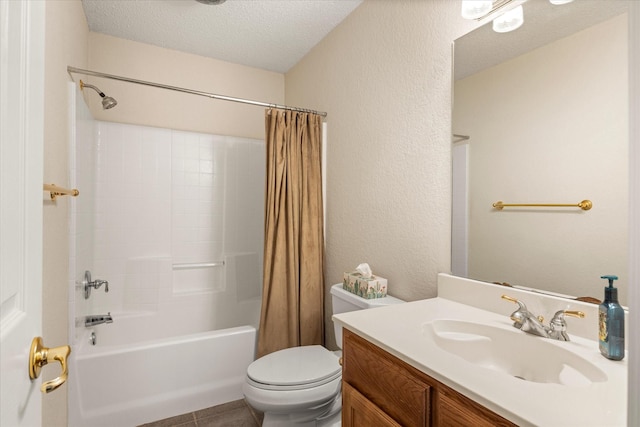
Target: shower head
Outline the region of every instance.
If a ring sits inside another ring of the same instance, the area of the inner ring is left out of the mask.
[[[117,101],[112,97],[108,96],[104,96],[102,100],[103,109],[109,109],[114,107],[117,105]]]
[[[80,82],[80,87],[83,91],[84,87],[88,87],[94,90],[99,94],[102,99],[102,103],[103,109],[109,109],[114,107],[117,105],[117,101],[113,98],[109,96],[107,96],[101,91],[96,87],[92,85],[84,83],[81,79]]]

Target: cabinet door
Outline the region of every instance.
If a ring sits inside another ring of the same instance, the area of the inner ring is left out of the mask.
[[[401,427],[394,420],[347,383],[343,381],[343,390],[342,427],[362,427],[366,426],[387,427]]]
[[[380,348],[347,330],[343,331],[343,380],[362,393],[364,397],[402,425],[414,427],[429,427],[431,418],[431,393],[432,387],[426,380],[426,376]]]
[[[438,427],[466,427],[470,426],[479,427],[511,427],[515,425],[498,415],[484,407],[458,393],[452,390],[445,390],[446,386],[441,386],[438,394],[436,415]]]

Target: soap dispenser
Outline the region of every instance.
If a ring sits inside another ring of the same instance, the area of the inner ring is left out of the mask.
[[[609,285],[605,289],[605,295],[604,300],[599,306],[599,348],[601,353],[607,358],[613,360],[622,360],[625,354],[624,333],[624,311],[618,302],[617,289],[613,285],[614,280],[619,278],[614,275],[605,275],[600,278],[608,280]]]

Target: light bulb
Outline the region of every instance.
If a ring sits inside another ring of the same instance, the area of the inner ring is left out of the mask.
[[[493,0],[463,0],[461,14],[463,18],[468,19],[476,19],[481,18],[491,11],[493,6]]]
[[[551,4],[556,5],[561,5],[569,3],[573,1],[574,0],[549,0]]]
[[[522,25],[524,21],[523,14],[523,9],[522,5],[510,10],[499,16],[493,20],[493,29],[495,32],[502,33],[512,31],[518,28]]]

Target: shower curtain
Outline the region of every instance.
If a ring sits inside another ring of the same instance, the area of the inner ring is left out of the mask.
[[[268,109],[265,114],[266,148],[265,235],[262,306],[258,342],[258,357],[282,349],[301,345],[324,344],[324,281],[323,277],[324,263],[323,208],[321,166],[322,141],[321,134],[322,124],[320,115],[276,109]]]

